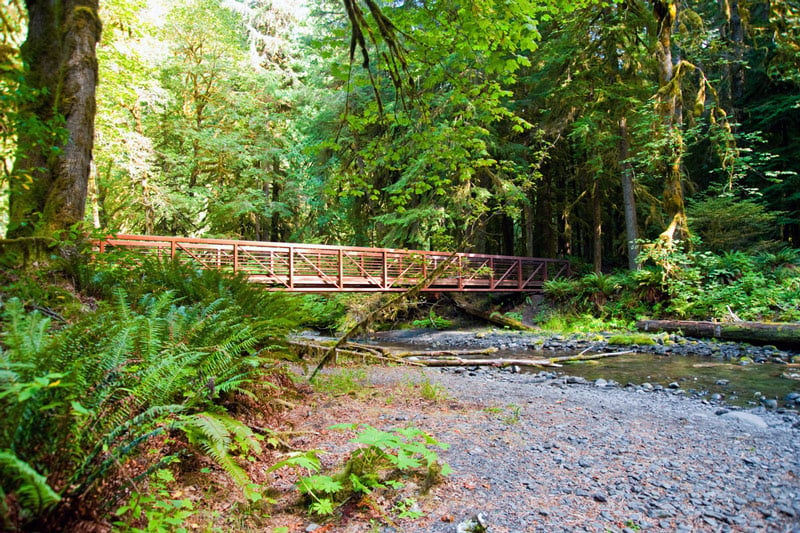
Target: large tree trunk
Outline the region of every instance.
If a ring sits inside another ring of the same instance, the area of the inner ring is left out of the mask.
[[[725,108],[733,110],[734,122],[738,123],[741,118],[741,110],[735,105],[743,97],[745,80],[744,54],[745,44],[744,26],[740,11],[739,0],[720,0],[720,7],[724,21],[720,28],[721,37],[725,40],[729,50],[726,54],[729,60],[725,67],[727,71],[727,82],[721,91],[722,103]]]
[[[681,167],[684,148],[682,127],[683,119],[680,80],[675,80],[675,64],[673,60],[671,36],[677,19],[678,4],[675,0],[653,2],[653,12],[658,25],[658,30],[655,54],[659,78],[658,109],[663,119],[663,124],[669,139],[666,156],[667,162],[664,171],[665,184],[663,196],[664,207],[670,219],[668,227],[661,235],[661,239],[667,243],[685,238],[688,234],[687,220],[685,209]]]
[[[635,196],[634,191],[632,164],[628,161],[629,155],[629,146],[626,117],[623,117],[619,122],[619,134],[620,138],[619,147],[619,156],[621,172],[621,182],[623,198],[623,207],[625,222],[628,262],[628,266],[631,271],[638,269],[638,246],[637,242],[639,238]]]
[[[592,187],[592,193],[591,197],[592,205],[592,224],[593,234],[592,245],[593,269],[595,273],[600,274],[602,273],[602,213],[602,209],[599,186],[596,180]]]
[[[95,93],[98,77],[96,50],[101,30],[98,14],[98,0],[26,0],[29,22],[27,38],[21,49],[22,58],[29,67],[28,83],[34,88],[42,91],[32,110],[42,122],[53,123],[61,115],[67,138],[57,142],[55,151],[52,140],[42,139],[40,133],[22,128],[18,132],[19,154],[15,162],[15,172],[19,175],[29,175],[31,181],[15,180],[11,187],[9,236],[48,235],[81,221],[84,216],[94,139]]]

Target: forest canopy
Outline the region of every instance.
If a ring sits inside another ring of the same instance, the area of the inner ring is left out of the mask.
[[[635,264],[638,239],[694,240],[711,250],[796,247],[800,238],[800,36],[800,7],[796,2],[548,1],[435,1],[309,0],[305,2],[254,0],[69,0],[58,17],[40,2],[12,0],[3,11],[0,50],[2,193],[0,229],[10,237],[53,234],[80,221],[101,231],[440,249],[583,259],[599,269]]]

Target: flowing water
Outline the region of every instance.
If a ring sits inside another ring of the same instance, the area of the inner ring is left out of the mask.
[[[783,376],[792,374],[800,378],[800,368],[773,363],[752,363],[743,365],[736,361],[727,361],[707,356],[657,355],[646,353],[634,353],[607,358],[566,364],[556,370],[566,375],[579,376],[592,381],[598,379],[612,380],[624,386],[630,383],[637,385],[648,383],[666,388],[672,383],[678,383],[682,389],[691,394],[696,393],[707,400],[717,393],[729,404],[744,406],[756,405],[761,397],[778,400],[779,405],[783,406],[785,397],[792,392],[800,393],[800,381]],[[577,354],[551,352],[513,351],[501,350],[488,357],[501,358],[535,359]],[[393,342],[389,344],[379,343],[389,348],[414,351],[426,350],[425,346]],[[523,372],[539,372],[541,367],[526,367]],[[486,355],[477,355],[476,358],[486,358]]]
[[[658,356],[650,354],[628,354],[604,359],[568,364],[558,370],[564,374],[584,377],[589,380],[600,379],[613,380],[624,386],[629,383],[639,385],[646,382],[665,387],[676,381],[683,390],[705,393],[704,397],[709,398],[714,394],[721,394],[728,403],[745,406],[757,401],[760,393],[764,398],[777,399],[782,406],[784,397],[791,392],[800,392],[800,381],[786,378],[782,374],[800,373],[800,369],[772,363],[742,365],[709,357],[691,356]]]

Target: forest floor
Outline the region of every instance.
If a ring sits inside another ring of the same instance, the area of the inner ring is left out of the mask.
[[[346,532],[434,532],[483,531],[474,527],[478,514],[491,532],[626,531],[800,531],[800,419],[795,412],[725,408],[665,390],[655,393],[635,387],[600,387],[593,383],[572,383],[555,373],[519,374],[497,368],[441,369],[392,366],[349,366],[327,370],[314,390],[299,384],[295,407],[281,415],[284,443],[292,450],[321,450],[322,467],[331,472],[342,466],[354,448],[353,432],[329,429],[334,423],[368,424],[386,432],[414,425],[451,446],[439,455],[454,471],[425,494],[421,494],[422,479],[408,479],[402,490],[377,490],[368,499],[343,505],[328,519],[310,516],[296,489],[297,469],[266,470],[287,453],[275,449],[250,467],[251,475],[270,488],[277,503],[264,506],[263,513],[240,514],[231,495],[218,505],[217,523],[231,531]]]

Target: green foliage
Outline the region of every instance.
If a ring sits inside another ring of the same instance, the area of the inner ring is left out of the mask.
[[[423,399],[430,401],[442,401],[448,397],[446,389],[442,384],[432,382],[427,376],[420,384],[420,393]]]
[[[510,404],[506,406],[507,414],[503,418],[503,423],[510,425],[515,425],[519,423],[521,416],[521,407],[515,404]]]
[[[543,293],[554,302],[560,305],[564,305],[568,303],[581,292],[580,284],[575,280],[564,278],[548,279],[543,285]]]
[[[346,317],[349,295],[336,294],[328,295],[305,294],[300,297],[301,311],[304,317],[302,323],[304,326],[320,330],[337,331],[344,323]]]
[[[452,327],[452,321],[444,318],[437,315],[433,309],[431,309],[427,318],[412,321],[412,326],[416,328],[421,328],[446,329]]]
[[[429,483],[437,481],[432,477],[445,476],[451,472],[449,466],[441,461],[434,448],[447,449],[449,445],[439,442],[422,430],[413,427],[398,429],[391,432],[379,430],[367,424],[337,424],[330,428],[358,432],[351,442],[362,445],[352,452],[341,471],[333,475],[319,474],[321,467],[318,450],[292,453],[287,458],[271,467],[269,471],[285,467],[299,468],[310,474],[299,478],[297,486],[299,491],[310,498],[309,511],[318,515],[328,515],[333,513],[338,503],[358,494],[365,496],[378,489],[386,490],[401,487],[397,476],[409,475],[422,471]],[[404,506],[398,512],[409,511]]]
[[[169,290],[175,299],[188,306],[193,304],[208,305],[221,299],[242,310],[241,315],[248,324],[253,335],[263,342],[276,342],[310,317],[313,322],[315,318],[301,296],[265,291],[251,282],[243,275],[202,268],[192,264],[167,259],[163,260],[126,251],[116,251],[100,256],[81,270],[80,279],[82,289],[104,299],[112,297],[115,291],[123,288],[133,302],[151,294],[160,294]]]
[[[369,386],[368,376],[364,370],[341,369],[321,375],[320,378],[314,381],[314,385],[316,389],[330,394],[341,395],[357,395],[362,392]]]
[[[13,491],[27,505],[25,517],[47,521],[47,506],[30,498],[30,487],[45,488],[48,482],[65,503],[93,497],[101,505],[113,501],[126,484],[119,471],[125,467],[128,476],[144,475],[160,463],[139,454],[143,446],[177,428],[186,435],[185,447],[210,455],[232,478],[251,501],[260,498],[258,487],[251,484],[234,454],[246,455],[260,451],[259,438],[246,426],[227,415],[218,402],[234,394],[251,394],[247,387],[261,374],[264,360],[257,351],[267,327],[255,317],[249,317],[231,298],[219,298],[206,304],[183,304],[172,291],[144,295],[137,304],[130,304],[122,291],[117,289],[116,300],[61,331],[49,331],[49,320],[37,312],[27,313],[17,299],[3,305],[3,333],[0,357],[0,406],[5,422],[0,430],[0,445],[6,466],[36,465],[40,478],[29,472],[23,483],[1,486],[6,493]],[[54,500],[42,490],[42,503]],[[94,492],[100,482],[104,490]]]
[[[522,322],[523,318],[524,318],[522,312],[510,311],[503,314],[508,318],[509,318],[518,322]]]
[[[571,317],[591,312],[608,320],[632,321],[645,316],[673,318],[729,320],[733,315],[743,320],[796,321],[800,314],[798,291],[800,284],[800,255],[796,250],[787,248],[773,252],[750,253],[731,251],[718,254],[703,250],[700,242],[695,249],[689,250],[682,244],[666,246],[662,242],[644,243],[640,257],[642,269],[609,276],[588,275],[578,280],[555,280],[545,283],[545,294],[563,314],[552,317],[541,326],[547,329],[564,330],[581,329],[592,330],[592,324]]]
[[[149,490],[145,494],[134,491],[130,494],[127,503],[116,510],[115,515],[123,520],[114,523],[116,530],[128,533],[153,533],[165,531],[171,531],[177,533],[184,533],[188,530],[184,527],[184,523],[195,514],[194,503],[188,498],[178,499],[173,497],[169,489],[169,484],[175,480],[171,471],[161,468],[152,473],[149,478]],[[142,522],[146,525],[142,528],[136,527],[132,524]]]
[[[260,437],[243,423],[224,413],[212,413],[208,411],[181,417],[176,426],[186,434],[189,443],[201,450],[226,472],[230,477],[242,490],[247,499],[254,502],[261,500],[261,490],[259,486],[251,482],[248,474],[238,463],[232,454],[240,452],[246,456],[252,451],[257,454],[261,452]]]
[[[703,198],[691,204],[688,208],[688,213],[693,230],[702,240],[704,248],[716,253],[723,253],[730,250],[764,250],[777,245],[780,213],[766,211],[764,206],[752,200],[740,200],[730,194]]]
[[[60,501],[61,497],[47,482],[46,478],[27,463],[18,458],[12,451],[0,451],[0,472],[4,481],[0,486],[0,498],[5,499],[7,493],[12,493],[16,495],[20,507],[23,513],[23,522],[42,515]],[[7,517],[3,515],[4,521]]]
[[[393,510],[399,518],[417,519],[424,515],[422,511],[417,506],[416,500],[412,498],[404,498],[396,503]]]

